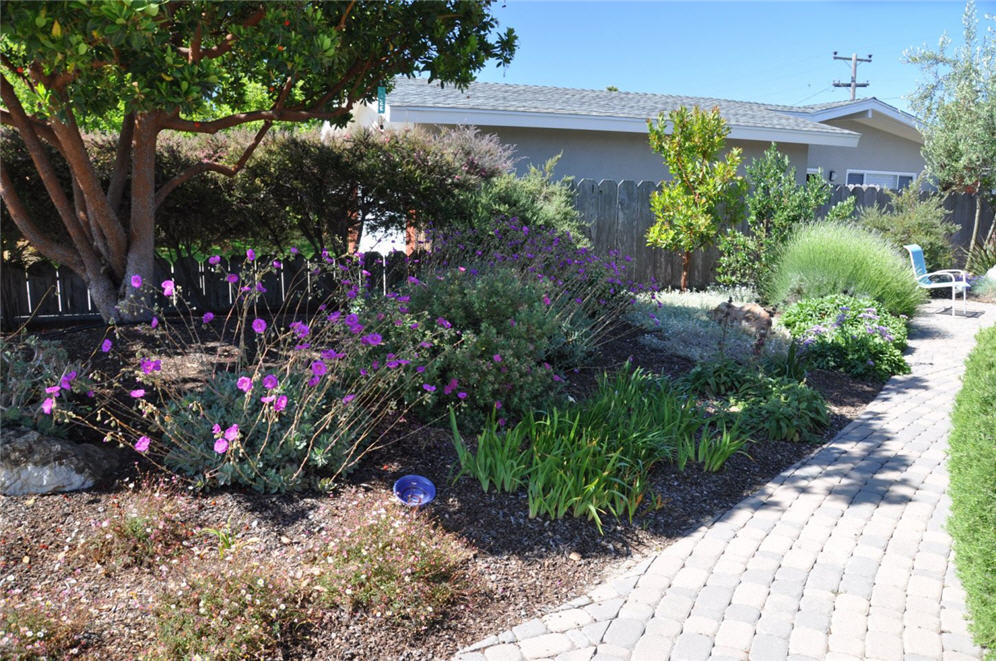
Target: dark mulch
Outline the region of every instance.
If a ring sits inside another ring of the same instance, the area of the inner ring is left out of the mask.
[[[664,465],[654,472],[650,502],[632,522],[607,520],[603,536],[588,521],[569,518],[558,521],[529,518],[525,494],[486,494],[472,479],[451,480],[456,459],[447,429],[429,428],[370,454],[347,481],[354,490],[385,493],[399,476],[415,472],[431,478],[440,492],[426,514],[474,548],[469,570],[479,588],[442,623],[422,632],[387,625],[382,620],[360,613],[330,611],[302,640],[284,650],[284,658],[355,660],[447,658],[462,646],[539,615],[593,586],[625,558],[663,548],[695,527],[715,517],[818,448],[819,444],[767,442],[752,445],[748,456],[734,456],[720,473],[704,473],[692,465],[683,473]],[[149,644],[151,617],[147,608],[161,584],[159,570],[127,569],[112,572],[71,560],[71,550],[117,502],[127,498],[129,475],[89,492],[33,498],[0,498],[0,575],[4,592],[15,589],[67,589],[86,598],[92,610],[87,627],[91,642],[83,655],[109,660],[141,657]],[[341,495],[266,495],[229,491],[195,497],[190,526],[222,526],[228,519],[239,524],[258,541],[253,550],[258,557],[298,557],[321,537],[335,533],[341,513],[336,507]],[[690,361],[638,345],[634,328],[603,346],[597,364],[573,376],[573,387],[579,395],[591,390],[597,374],[631,359],[637,366],[674,376],[689,370]],[[827,441],[875,397],[880,386],[858,382],[840,374],[816,371],[808,381],[826,397],[832,411],[831,425],[823,437]],[[79,355],[87,356],[104,332],[96,329],[86,332],[57,334]],[[120,343],[135,346],[143,339],[141,329],[124,330]]]

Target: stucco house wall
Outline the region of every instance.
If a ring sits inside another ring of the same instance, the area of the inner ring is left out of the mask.
[[[924,167],[920,143],[869,126],[851,119],[825,120],[823,123],[862,134],[858,146],[854,148],[847,148],[818,145],[809,146],[807,168],[822,168],[825,178],[832,169],[835,173],[834,184],[845,184],[847,169],[858,170],[920,173]]]
[[[650,148],[648,135],[639,133],[595,131],[563,130],[544,128],[478,126],[479,131],[496,135],[501,141],[516,147],[516,170],[521,174],[528,170],[530,164],[541,168],[550,157],[562,154],[554,172],[554,178],[565,177],[639,181],[659,181],[669,177],[662,157]],[[808,145],[784,143],[778,145],[778,149],[789,157],[800,181],[804,180],[807,166]],[[740,147],[743,152],[741,174],[745,165],[762,154],[770,144],[757,141],[727,140],[729,148]]]

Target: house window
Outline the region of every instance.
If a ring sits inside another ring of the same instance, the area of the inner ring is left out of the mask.
[[[875,186],[880,188],[897,189],[904,189],[911,185],[911,184],[916,177],[915,173],[911,173],[876,171],[847,170],[846,185],[854,185]]]

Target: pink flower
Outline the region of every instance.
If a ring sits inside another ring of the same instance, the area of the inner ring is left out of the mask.
[[[159,321],[157,317],[153,316],[153,317],[150,323],[151,328],[155,329],[159,325]]]
[[[150,374],[154,371],[161,371],[161,360],[141,359],[141,367],[142,371],[146,374]]]
[[[224,438],[229,441],[233,441],[237,439],[239,434],[239,428],[238,424],[234,424],[225,430],[224,434]]]
[[[282,268],[282,263],[278,260],[273,260],[272,265],[274,268],[278,269]]]
[[[216,438],[214,445],[214,451],[219,454],[223,454],[228,451],[229,446],[229,442],[224,438]]]
[[[494,406],[496,410],[500,410],[502,408],[502,404],[501,401],[495,401]]]
[[[247,260],[251,262],[255,260],[256,256],[255,250],[251,249],[247,249],[246,254]]]
[[[218,437],[222,436],[222,431],[220,425],[216,423],[216,424],[213,425],[212,432],[214,436],[214,437]]]
[[[77,373],[76,371],[70,371],[61,378],[60,383],[60,388],[64,390],[71,390],[72,386],[72,381],[76,379]]]
[[[175,293],[175,284],[173,280],[166,280],[161,283],[163,290],[163,295],[169,297],[173,296]]]
[[[238,282],[240,277],[236,274],[228,274],[226,277],[226,281],[232,284],[234,284]]]
[[[310,367],[312,372],[314,376],[321,376],[327,373],[327,368],[325,363],[320,360],[315,360],[317,361],[312,362]]]
[[[288,401],[288,397],[285,395],[279,395],[274,403],[274,410],[278,412],[283,410],[286,408]]]
[[[145,393],[145,389],[137,389],[130,391],[129,395],[133,398],[137,398],[136,399],[144,397]]]
[[[549,306],[551,304],[551,300],[548,295],[544,295],[542,300],[545,305]]]
[[[49,394],[53,394],[57,395],[62,390],[61,385],[57,386],[51,386],[46,388],[46,393]]]
[[[290,253],[295,255],[299,253],[299,251],[297,247],[291,247],[290,249]]]
[[[348,394],[342,398],[342,403],[347,404],[354,400],[357,396],[354,394]]]
[[[212,312],[208,311],[209,312],[205,312],[202,318],[202,322],[206,324],[206,323],[210,323],[214,318],[215,316]]]
[[[502,358],[501,358],[500,354],[493,354],[493,359],[495,363],[498,363],[502,362]]]
[[[258,334],[262,333],[266,330],[267,326],[266,322],[262,319],[258,318],[252,322],[252,330]]]
[[[372,333],[361,337],[361,342],[366,345],[371,346],[376,346],[382,344],[382,336],[376,333]]]
[[[221,259],[222,258],[218,255],[213,255],[208,259],[208,263],[212,265],[216,265],[220,263]]]
[[[41,407],[43,412],[47,415],[51,415],[53,409],[56,403],[54,398],[49,397],[45,399]]]
[[[276,376],[272,374],[269,374],[264,377],[262,382],[264,387],[269,390],[274,389],[278,386],[279,382]]]
[[[314,376],[309,379],[308,384],[308,385],[312,387],[317,386],[320,382],[322,377],[318,376]]]
[[[252,388],[252,383],[251,379],[245,376],[241,376],[237,381],[236,385],[238,389],[246,393],[248,393]]]
[[[109,338],[104,340],[101,346],[101,352],[108,353],[111,349],[113,345],[112,341]]]
[[[130,282],[132,287],[136,289],[142,287],[142,279],[140,275],[136,274],[131,276]]]
[[[138,439],[134,445],[134,449],[139,452],[143,453],[147,451],[149,447],[151,440],[148,436],[143,435]]]

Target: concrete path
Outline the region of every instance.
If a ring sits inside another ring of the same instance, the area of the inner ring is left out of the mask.
[[[459,652],[457,661],[517,661],[521,659],[555,659],[559,661],[646,661],[716,659],[936,660],[953,661],[982,658],[966,630],[964,594],[955,574],[951,541],[943,526],[948,515],[946,452],[950,412],[976,331],[996,322],[996,306],[969,305],[969,318],[940,313],[950,308],[937,301],[921,308],[911,331],[909,359],[913,374],[892,378],[867,410],[814,455],[787,470],[716,520],[651,557],[629,563],[618,576],[539,619],[531,620]]]

